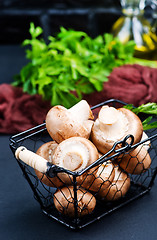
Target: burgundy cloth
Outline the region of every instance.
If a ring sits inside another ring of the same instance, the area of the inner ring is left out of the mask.
[[[143,66],[136,64],[132,65],[125,65],[114,69],[110,75],[109,77],[109,81],[105,83],[104,84],[103,91],[90,94],[91,95],[85,95],[84,98],[85,99],[92,105],[94,105],[104,101],[112,98],[121,100],[127,103],[131,103],[135,106],[140,106],[138,105],[144,104],[148,102],[157,102],[157,69]]]
[[[113,98],[121,100],[127,103],[131,103],[137,106],[149,102],[157,102],[157,69],[148,67],[144,67],[139,65],[126,65],[121,67],[115,68],[109,77],[109,81],[104,84],[103,91],[99,92],[95,92],[89,95],[84,95],[84,99],[86,99],[91,106],[92,106],[106,100]],[[37,95],[32,96],[26,93],[23,93],[22,88],[14,87],[8,84],[0,84],[0,133],[13,134],[26,130],[32,127],[42,123],[45,119],[46,115],[48,111],[51,107],[49,101],[43,101],[41,96]]]
[[[30,96],[29,94],[25,93],[23,93],[22,89],[17,87],[14,87],[8,84],[1,84],[0,87],[0,133],[13,134],[23,131],[35,126],[44,122],[47,111],[50,109],[50,103],[42,100],[41,96],[37,95]]]

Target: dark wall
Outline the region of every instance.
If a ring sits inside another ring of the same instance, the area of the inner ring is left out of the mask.
[[[119,6],[119,1],[117,0],[0,0],[0,7],[18,7],[16,6],[23,7],[28,7],[32,6],[37,7],[49,7],[62,5],[71,6],[69,7],[81,6],[79,7],[85,6],[98,5],[96,6],[101,5],[99,6],[103,5],[106,6],[110,5],[111,6],[116,5],[114,6]]]
[[[111,27],[121,14],[120,0],[50,0],[0,0],[0,44],[17,44],[22,43],[23,40],[30,37],[29,34],[29,30],[30,22],[34,22],[36,26],[39,25],[43,28],[44,32],[44,37],[46,41],[48,35],[53,35],[59,31],[61,25],[67,28],[72,28],[75,30],[79,30],[87,32],[90,36],[94,37],[105,32],[110,32]]]
[[[113,23],[121,14],[120,5],[119,1],[115,0],[96,0],[98,1],[90,0],[37,0],[0,0],[0,27],[1,31],[0,36],[0,44],[14,44],[21,43],[25,38],[29,38],[29,31],[28,33],[30,22],[33,21],[36,25],[40,25],[44,30],[44,34],[45,40],[48,35],[53,35],[59,31],[60,26],[64,26],[66,28],[70,28],[87,32],[90,36],[94,37],[105,32],[109,32]]]

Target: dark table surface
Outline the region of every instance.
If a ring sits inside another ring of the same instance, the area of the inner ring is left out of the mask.
[[[74,231],[59,223],[54,220],[49,218],[41,212],[40,207],[34,199],[32,192],[28,184],[24,178],[21,171],[16,162],[9,147],[9,135],[0,134],[0,140],[1,144],[0,151],[0,228],[0,239],[9,240],[27,239],[31,240],[33,239],[37,240],[50,239],[72,239],[79,240],[84,239],[88,240],[95,239],[100,240],[109,239],[120,240],[122,239],[153,240],[157,239],[157,179],[155,179],[155,183],[150,192],[139,199],[113,212],[113,213],[102,218],[98,221],[78,231]],[[24,51],[19,45],[17,46],[0,46],[0,83],[11,83],[14,74],[18,73],[22,66],[26,63]]]

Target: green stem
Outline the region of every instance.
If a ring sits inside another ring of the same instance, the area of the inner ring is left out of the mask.
[[[156,68],[157,68],[157,61],[155,61],[144,59],[137,58],[134,57],[130,60],[130,64],[139,64],[145,66]]]

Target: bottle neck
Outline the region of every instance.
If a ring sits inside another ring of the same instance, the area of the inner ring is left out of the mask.
[[[145,0],[121,0],[122,11],[124,15],[129,16],[134,16],[143,15],[144,11],[145,4]]]
[[[122,12],[124,15],[129,17],[140,16],[144,14],[144,10],[140,10],[139,8],[135,8],[127,7],[129,8],[124,8],[123,7]]]

